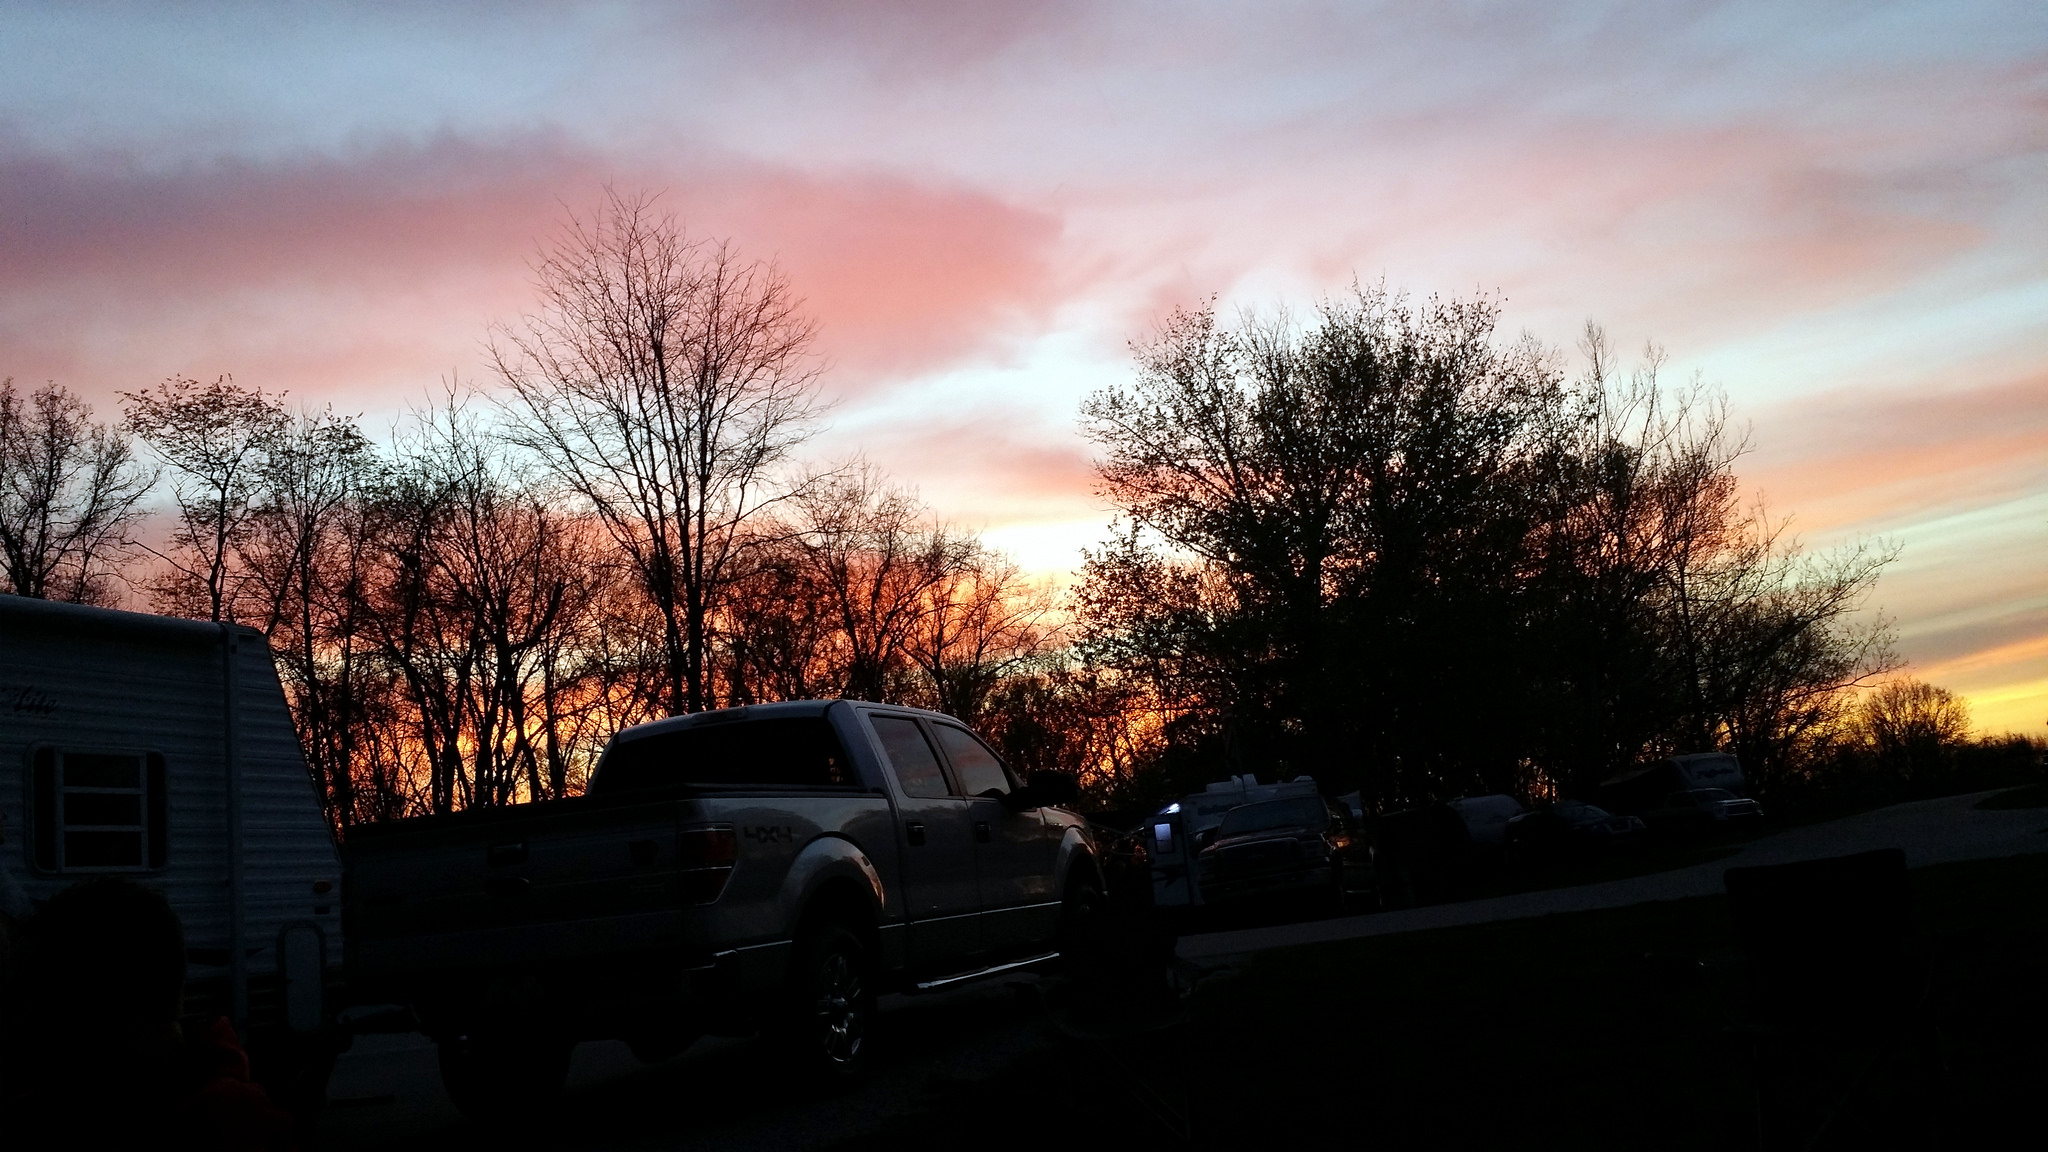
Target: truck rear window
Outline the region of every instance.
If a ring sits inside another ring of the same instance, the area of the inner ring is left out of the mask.
[[[588,791],[600,795],[682,785],[719,788],[850,787],[858,784],[830,722],[822,717],[790,717],[694,726],[614,742],[605,754]]]

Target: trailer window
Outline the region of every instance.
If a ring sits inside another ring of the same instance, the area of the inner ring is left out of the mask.
[[[32,849],[36,868],[48,872],[121,872],[162,868],[166,858],[167,842],[164,761],[159,753],[43,748],[34,751],[32,778]]]

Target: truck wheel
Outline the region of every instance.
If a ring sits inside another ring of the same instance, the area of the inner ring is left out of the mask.
[[[850,1079],[865,1069],[868,1048],[867,1035],[876,1012],[871,952],[854,930],[836,921],[824,921],[803,934],[795,945],[782,1030],[784,1043],[800,1070],[834,1080]]]
[[[545,1116],[556,1104],[566,1080],[573,1043],[558,1038],[499,1036],[450,1036],[437,1044],[442,1081],[451,1101],[472,1122],[484,1127],[503,1128]]]

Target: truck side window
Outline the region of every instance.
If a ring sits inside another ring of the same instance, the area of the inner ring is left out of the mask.
[[[167,833],[164,760],[158,753],[67,750],[47,747],[34,751],[31,788],[32,857],[37,869],[48,872],[119,872],[160,868],[165,864]]]
[[[870,716],[869,720],[882,743],[890,765],[905,793],[911,797],[942,798],[951,794],[936,755],[914,720],[898,717]]]
[[[1012,785],[999,760],[976,738],[966,730],[945,724],[934,724],[940,742],[960,781],[962,795],[982,796],[992,792],[1001,795],[1009,794]]]

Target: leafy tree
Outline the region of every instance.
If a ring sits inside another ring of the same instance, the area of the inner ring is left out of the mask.
[[[1746,507],[1732,466],[1747,446],[1700,384],[1673,390],[1658,382],[1659,351],[1623,377],[1597,327],[1587,330],[1588,375],[1567,381],[1555,354],[1527,339],[1496,343],[1497,306],[1487,301],[1408,303],[1380,288],[1356,289],[1299,321],[1285,312],[1224,327],[1210,310],[1176,314],[1138,353],[1136,381],[1087,398],[1082,426],[1102,450],[1098,489],[1128,524],[1088,561],[1074,599],[1084,663],[1137,701],[1142,725],[1166,735],[1149,769],[1171,791],[1229,772],[1310,773],[1337,791],[1360,785],[1379,807],[1474,791],[1579,791],[1647,754],[1728,747],[1767,780],[1838,715],[1847,691],[1889,666],[1884,625],[1859,625],[1857,614],[1890,552],[1865,545],[1810,558],[1761,509]]]
[[[1207,665],[1209,727],[1224,767],[1316,770],[1340,783],[1353,781],[1376,759],[1388,788],[1426,787],[1456,730],[1482,742],[1492,729],[1445,724],[1445,690],[1502,626],[1528,536],[1524,463],[1542,447],[1563,390],[1547,355],[1528,341],[1498,349],[1489,340],[1498,309],[1489,302],[1431,302],[1417,310],[1379,288],[1323,303],[1307,325],[1284,313],[1225,330],[1210,311],[1174,316],[1153,342],[1139,347],[1136,384],[1098,392],[1083,404],[1084,430],[1104,449],[1098,492],[1131,519],[1133,534],[1093,560],[1081,601],[1088,634],[1101,652],[1116,652],[1132,634],[1167,639],[1174,663]],[[1121,658],[1126,667],[1164,667],[1135,652]]]

